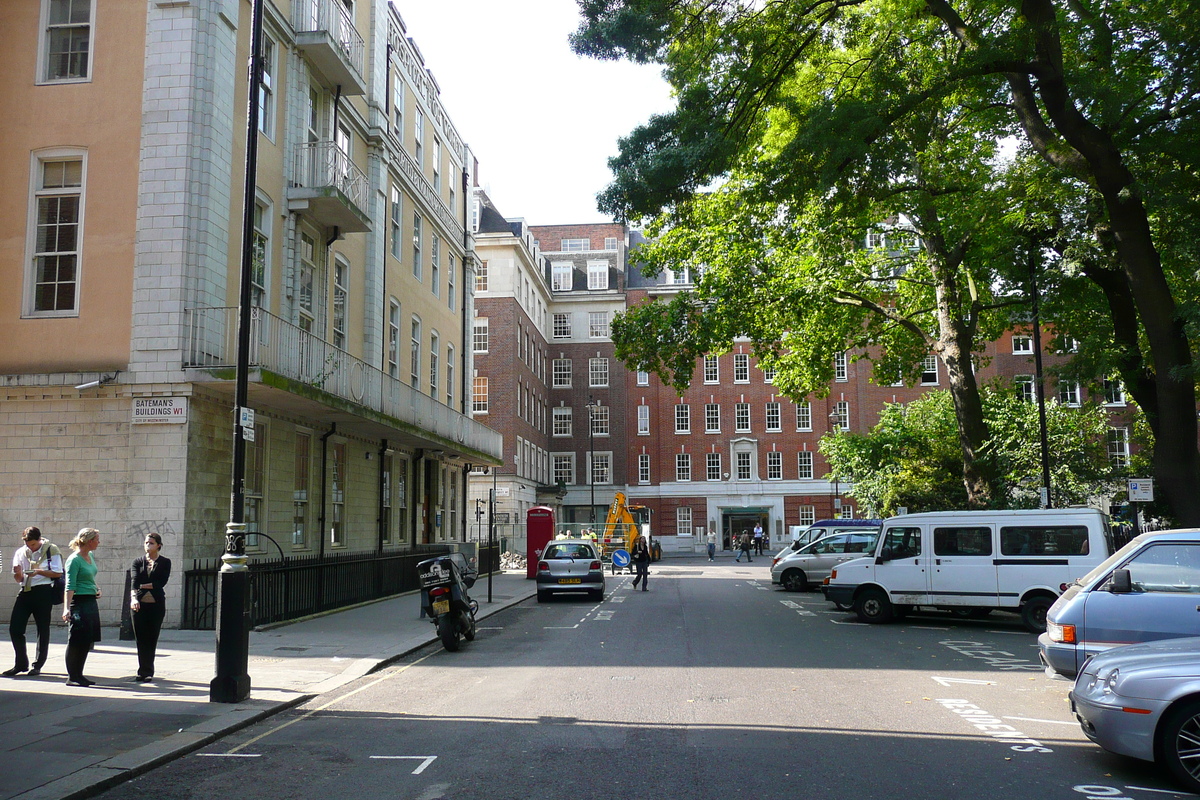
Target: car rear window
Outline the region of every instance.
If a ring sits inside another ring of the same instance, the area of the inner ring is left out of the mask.
[[[588,544],[552,544],[548,546],[543,557],[547,559],[573,558],[582,559],[590,559],[595,557],[592,550]]]
[[[1021,555],[1043,555],[1047,556],[1084,555],[1089,554],[1089,543],[1088,528],[1084,526],[1007,526],[1001,528],[1001,553],[1006,556]]]

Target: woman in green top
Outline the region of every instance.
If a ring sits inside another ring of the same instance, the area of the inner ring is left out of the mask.
[[[96,581],[98,569],[92,554],[100,544],[100,532],[94,528],[82,528],[69,545],[74,551],[65,564],[66,580],[63,620],[68,623],[68,640],[66,652],[67,686],[90,686],[96,683],[82,675],[87,656],[94,644],[101,639],[101,630],[97,599],[102,595]]]

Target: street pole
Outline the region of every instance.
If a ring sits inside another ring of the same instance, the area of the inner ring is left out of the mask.
[[[1038,407],[1039,425],[1040,449],[1044,495],[1041,505],[1046,508],[1053,508],[1048,441],[1048,432],[1044,393],[1042,351],[1040,330],[1039,295],[1036,279],[1036,257],[1035,242],[1030,240],[1028,260],[1033,330],[1033,344],[1035,363],[1035,389]]]
[[[594,417],[595,401],[590,397],[587,405],[589,418],[589,446],[587,470],[587,474],[590,491],[590,510],[589,515],[591,528],[594,532],[596,522],[596,518],[594,462]]]
[[[262,69],[261,48],[263,16],[263,0],[252,0],[251,49],[247,90],[248,115],[246,137],[246,166],[243,199],[242,243],[234,415],[234,432],[230,520],[227,525],[225,549],[218,578],[215,676],[210,683],[210,702],[237,703],[246,699],[250,692],[250,679],[248,674],[249,624],[249,575],[245,550],[245,431],[242,424],[242,411],[248,408],[248,378],[251,331],[251,299],[253,256],[253,218],[256,183],[259,112],[257,93]]]

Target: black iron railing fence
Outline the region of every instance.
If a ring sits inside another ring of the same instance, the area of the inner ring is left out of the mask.
[[[329,554],[254,561],[250,562],[251,625],[255,626],[294,619],[366,601],[412,591],[418,588],[416,565],[421,560],[451,551],[447,545],[418,545],[410,549],[382,554],[371,552]],[[192,567],[184,572],[184,606],[181,627],[186,629],[211,630],[215,628],[217,583],[220,559],[194,560]],[[477,556],[481,573],[499,569],[499,549],[480,546]]]

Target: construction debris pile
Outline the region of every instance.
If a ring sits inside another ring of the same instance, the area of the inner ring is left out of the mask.
[[[502,570],[512,570],[525,571],[527,567],[527,560],[525,556],[514,551],[505,551],[500,558],[500,566]]]

